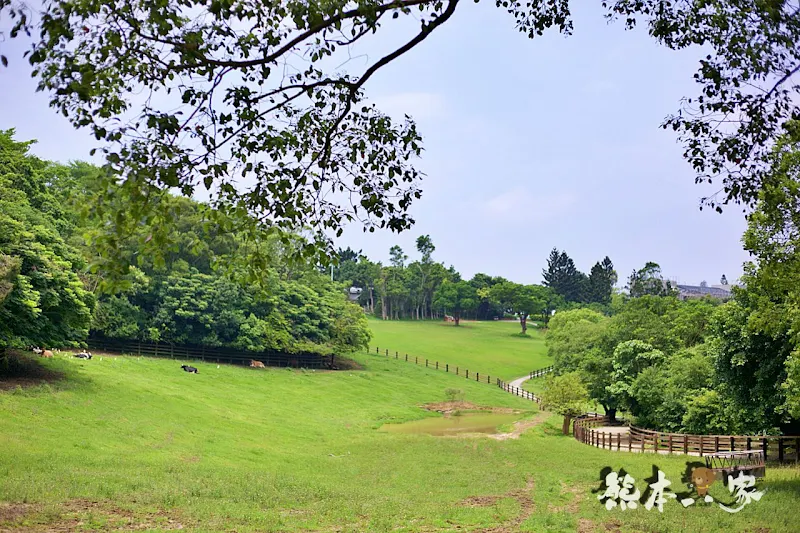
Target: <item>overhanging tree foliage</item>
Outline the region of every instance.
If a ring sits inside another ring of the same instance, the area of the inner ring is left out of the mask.
[[[365,85],[378,72],[447,23],[460,4],[459,0],[364,0],[321,2],[264,2],[236,0],[162,2],[94,0],[45,1],[37,12],[13,0],[0,0],[0,15],[13,17],[11,37],[33,31],[38,34],[28,55],[41,89],[49,92],[53,107],[100,139],[111,171],[123,179],[131,204],[124,217],[110,218],[111,228],[120,234],[141,223],[169,222],[169,216],[157,216],[159,191],[173,188],[189,196],[201,188],[210,189],[217,212],[242,226],[280,233],[311,225],[314,239],[295,250],[301,256],[333,251],[325,232],[339,234],[347,221],[359,220],[368,231],[385,227],[399,232],[413,223],[407,208],[420,194],[420,174],[411,163],[421,150],[421,138],[410,118],[398,125],[373,106],[365,105]],[[661,0],[620,0],[603,2],[610,18],[623,18],[628,27],[644,21],[655,39],[676,50],[697,44],[706,56],[695,76],[701,94],[663,124],[678,131],[699,182],[721,178],[723,197],[708,202],[753,201],[764,180],[764,158],[788,119],[799,114],[795,76],[800,68],[800,20],[797,3],[787,0],[700,0],[666,3]],[[552,27],[568,34],[572,29],[568,0],[541,1],[497,0],[496,4],[511,14],[518,29],[531,38]],[[360,68],[339,69],[354,47],[369,46],[369,37],[395,19],[414,16],[420,24],[398,47]],[[110,253],[116,244],[111,236],[98,240],[98,247]],[[160,253],[155,238],[141,243],[148,253]]]

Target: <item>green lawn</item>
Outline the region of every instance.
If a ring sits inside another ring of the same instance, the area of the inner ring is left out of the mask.
[[[198,363],[199,375],[182,373],[178,361],[124,357],[82,360],[59,356],[43,363],[66,374],[63,380],[47,385],[0,393],[0,531],[190,530],[195,531],[609,531],[747,531],[796,532],[800,523],[793,511],[800,503],[800,469],[769,469],[765,497],[734,516],[715,508],[683,508],[671,500],[662,515],[654,510],[606,511],[591,491],[599,486],[602,467],[626,468],[641,490],[655,463],[678,485],[683,458],[617,453],[591,448],[559,434],[560,420],[552,417],[526,431],[520,438],[500,441],[484,437],[447,438],[376,431],[382,424],[435,416],[418,406],[444,400],[446,388],[461,388],[470,403],[521,409],[521,418],[539,418],[534,405],[487,385],[374,355],[360,354],[356,359],[366,368],[357,371],[319,372],[270,369],[262,370]]]
[[[426,358],[484,374],[508,380],[523,376],[532,370],[549,366],[552,360],[548,357],[543,332],[529,327],[527,337],[519,337],[520,327],[518,322],[505,321],[463,322],[458,327],[442,321],[392,321],[370,320],[373,338],[370,344],[374,353],[376,345],[384,353],[387,348],[392,356],[399,351],[401,358],[407,353],[411,357]]]

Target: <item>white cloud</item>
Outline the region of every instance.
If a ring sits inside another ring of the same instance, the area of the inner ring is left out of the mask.
[[[402,118],[406,113],[416,120],[424,120],[432,118],[436,118],[444,114],[444,102],[440,95],[435,93],[421,92],[404,92],[379,96],[372,99],[379,109],[385,113],[396,119]]]
[[[528,222],[544,220],[564,214],[572,208],[576,202],[576,198],[572,193],[566,192],[551,194],[538,194],[533,190],[521,187],[517,187],[494,197],[485,202],[483,209],[484,214],[490,217],[507,216],[512,216],[517,220],[523,220]]]

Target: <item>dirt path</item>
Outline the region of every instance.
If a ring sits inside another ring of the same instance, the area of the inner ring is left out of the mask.
[[[522,384],[526,381],[532,378],[529,377],[531,376],[525,376],[516,379],[510,382],[509,381],[509,386],[515,388],[522,388]]]

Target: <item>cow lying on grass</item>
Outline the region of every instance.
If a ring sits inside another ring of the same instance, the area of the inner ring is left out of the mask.
[[[250,365],[250,367],[255,368],[265,368],[264,362],[263,364],[262,362],[255,360],[251,360]]]
[[[186,372],[198,374],[198,369],[194,367],[186,365],[182,365],[181,368]]]
[[[39,347],[34,346],[31,349],[33,352],[42,357],[48,358],[52,358],[53,356],[53,352]]]
[[[92,357],[91,353],[87,352],[81,352],[77,354],[76,353],[74,357],[88,360],[92,359]]]

